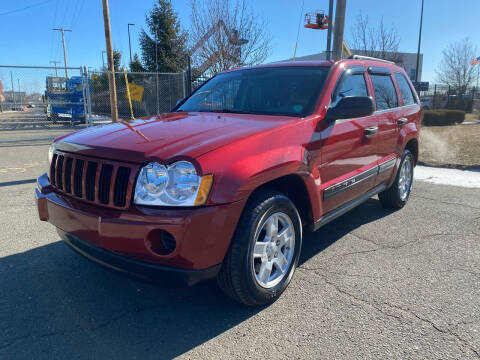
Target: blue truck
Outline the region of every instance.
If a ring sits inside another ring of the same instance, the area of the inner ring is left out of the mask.
[[[78,76],[69,78],[53,76],[48,76],[46,79],[46,87],[44,99],[45,103],[45,109],[47,116],[47,120],[57,123],[57,121],[69,121],[73,124],[78,122],[82,123],[86,120],[85,111],[85,104],[84,100],[85,86],[85,81],[83,77]]]

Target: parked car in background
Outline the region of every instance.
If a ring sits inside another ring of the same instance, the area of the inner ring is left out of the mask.
[[[423,109],[425,110],[429,110],[433,109],[433,96],[424,96],[420,97],[421,104]]]
[[[249,305],[263,305],[276,300],[288,286],[298,264],[304,231],[314,231],[376,194],[386,208],[400,209],[407,203],[411,190],[414,167],[418,159],[418,139],[420,124],[420,101],[404,70],[388,62],[357,57],[335,62],[325,61],[280,63],[233,70],[218,74],[177,105],[172,112],[145,119],[90,128],[57,138],[49,151],[50,170],[38,178],[36,195],[39,217],[57,227],[61,238],[76,251],[101,265],[142,278],[191,284],[216,277],[222,290],[237,301]]]

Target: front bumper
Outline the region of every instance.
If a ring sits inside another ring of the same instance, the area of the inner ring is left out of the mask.
[[[94,262],[110,269],[138,279],[158,282],[164,284],[182,284],[193,285],[201,281],[213,278],[218,274],[221,264],[216,265],[206,269],[200,270],[189,270],[170,267],[139,261],[128,258],[103,249],[65,232],[60,229],[56,229],[60,236],[70,247],[88,259]]]
[[[47,175],[44,174],[37,179],[36,200],[40,220],[49,222],[58,228],[62,238],[72,247],[86,256],[105,265],[131,273],[137,273],[144,278],[144,272],[159,276],[170,270],[174,272],[193,271],[205,271],[204,275],[182,275],[190,284],[196,282],[196,278],[202,279],[216,275],[216,268],[222,261],[229,246],[244,205],[245,201],[222,205],[193,208],[176,209],[133,206],[126,210],[117,210],[89,204],[56,192],[50,183]],[[152,243],[159,232],[167,232],[173,236],[176,245],[173,251],[167,254],[157,253]],[[152,271],[153,266],[158,269]]]

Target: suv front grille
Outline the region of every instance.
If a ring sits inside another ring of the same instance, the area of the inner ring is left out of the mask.
[[[133,188],[134,177],[138,169],[138,166],[130,164],[116,162],[85,157],[74,154],[64,153],[59,152],[54,154],[50,170],[50,181],[53,187],[59,192],[87,202],[109,207],[125,209],[129,207]]]

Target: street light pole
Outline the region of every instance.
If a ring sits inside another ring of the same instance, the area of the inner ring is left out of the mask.
[[[20,88],[20,80],[17,78],[18,89],[20,102],[20,106],[22,106],[23,103],[22,96]]]
[[[156,91],[157,109],[157,116],[159,113],[159,98],[158,79],[158,53],[157,36],[158,28],[155,28],[155,59],[156,77]]]
[[[331,60],[331,40],[332,34],[333,18],[332,20],[333,14],[333,0],[329,0],[328,24],[327,33],[327,50],[326,58],[327,60]]]
[[[102,51],[102,63],[103,69],[107,68],[105,66],[104,56],[104,52],[106,55],[106,51]]]
[[[129,47],[130,63],[131,65],[132,61],[132,56],[131,47],[130,30],[130,26],[135,26],[135,24],[130,23],[129,22],[127,26],[128,30],[128,35]]]
[[[422,27],[423,21],[423,14],[424,4],[424,0],[422,0],[421,11],[420,21],[419,36],[418,42],[417,57],[416,62],[415,79],[415,83],[418,83],[419,69],[420,52],[421,42]]]
[[[57,67],[57,63],[61,63],[58,61],[50,61],[50,63],[53,63],[55,68],[55,76],[58,77]]]
[[[65,74],[66,80],[68,80],[68,76],[67,61],[66,49],[65,42],[64,33],[65,31],[70,32],[72,32],[72,30],[61,28],[56,28],[51,30],[60,31],[62,36],[63,51],[64,59]]]
[[[10,72],[11,78],[12,95],[12,96],[14,104],[14,110],[16,110],[16,103],[15,96],[14,87],[13,78],[13,74],[14,73]]]

